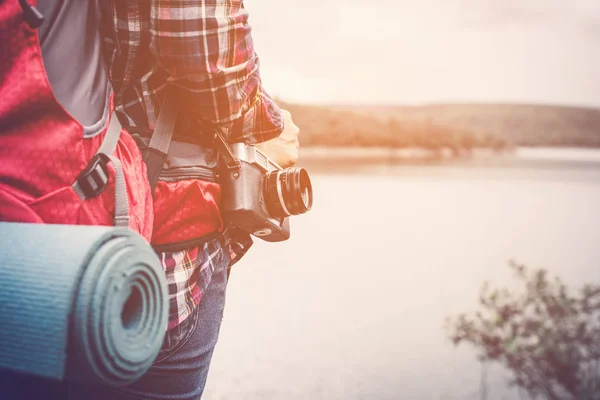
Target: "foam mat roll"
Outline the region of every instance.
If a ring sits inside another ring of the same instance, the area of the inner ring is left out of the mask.
[[[135,381],[147,371],[160,350],[168,322],[168,298],[166,280],[158,258],[146,241],[136,234],[125,229],[109,227],[0,223],[0,368],[35,376],[60,380],[101,383],[113,386],[121,386]]]

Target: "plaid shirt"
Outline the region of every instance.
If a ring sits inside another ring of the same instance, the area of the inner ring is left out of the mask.
[[[207,242],[199,247],[177,252],[167,252],[158,254],[166,274],[169,293],[169,318],[168,329],[175,327],[189,317],[199,303],[205,290],[210,282],[212,275],[216,268],[223,268],[217,264],[229,261],[229,267],[243,256],[253,243],[250,236],[242,232],[234,233],[231,226],[223,236]]]
[[[107,0],[101,3],[104,18],[105,56],[110,67],[110,74],[115,94],[115,108],[125,128],[132,132],[151,131],[155,126],[164,91],[168,84],[184,89],[185,99],[181,99],[181,107],[202,125],[206,124],[219,129],[230,142],[243,141],[250,145],[279,136],[283,129],[283,119],[279,109],[263,88],[259,73],[259,60],[254,51],[247,14],[242,0],[111,0]],[[226,250],[230,253],[231,265],[247,251],[252,242],[250,236],[230,228],[227,234],[200,247],[179,252],[159,254],[166,272],[170,295],[170,313],[169,328],[173,328],[186,319],[197,306],[211,278],[215,265]]]
[[[242,0],[113,0],[111,9],[104,13],[112,20],[105,33],[105,55],[109,61],[111,78],[115,92],[116,110],[128,131],[154,130],[164,90],[170,84],[183,88],[186,95],[180,105],[201,122],[220,129],[229,142],[243,141],[250,145],[277,137],[283,131],[283,120],[280,110],[263,88],[259,73],[259,60],[254,51],[248,17]]]

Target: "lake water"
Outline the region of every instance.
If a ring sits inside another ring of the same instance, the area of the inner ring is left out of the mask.
[[[314,177],[315,205],[310,213],[293,220],[291,241],[279,244],[256,243],[254,250],[232,272],[225,316],[204,399],[479,399],[482,371],[472,347],[453,348],[443,328],[445,316],[476,309],[478,292],[484,280],[500,285],[515,286],[506,262],[512,258],[534,267],[545,267],[575,287],[589,281],[600,282],[600,165],[586,162],[579,165],[554,163],[549,167],[474,165],[366,167],[354,175],[319,175]],[[519,398],[506,387],[502,370],[492,369],[487,372],[488,400]]]

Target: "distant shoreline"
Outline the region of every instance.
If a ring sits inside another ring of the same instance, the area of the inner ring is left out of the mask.
[[[396,149],[380,147],[309,147],[301,148],[299,165],[317,169],[326,169],[330,168],[338,170],[346,168],[352,169],[363,166],[390,165],[460,165],[478,167],[492,166],[497,167],[509,166],[536,167],[550,168],[555,167],[579,167],[600,168],[600,149],[592,148],[558,147],[527,147],[523,146],[512,149],[495,150],[483,148],[474,149],[457,154],[449,149],[432,150],[419,148],[400,148]]]
[[[442,154],[434,158],[448,158],[443,152],[448,151],[461,155],[475,149],[499,150],[523,146],[571,147],[600,148],[600,109],[556,106],[512,104],[444,104],[413,107],[391,106],[322,106],[291,104],[281,104],[290,111],[301,131],[301,142],[303,146],[343,147],[347,146],[366,147],[389,147],[401,149],[414,148],[427,150],[406,151],[400,158],[425,159],[442,148]]]

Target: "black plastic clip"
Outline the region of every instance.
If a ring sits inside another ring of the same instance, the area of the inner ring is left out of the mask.
[[[30,4],[25,0],[19,0],[19,3],[23,11],[23,18],[32,29],[37,29],[42,25],[44,21],[44,17],[42,13],[35,7]]]
[[[83,194],[88,198],[94,198],[101,194],[107,185],[109,180],[108,165],[110,159],[106,154],[100,153],[93,156],[86,167],[78,176],[77,183]]]
[[[215,144],[219,152],[220,156],[229,170],[236,170],[241,168],[241,164],[239,160],[233,153],[231,148],[225,139],[218,130],[213,130],[213,137],[216,142]]]

